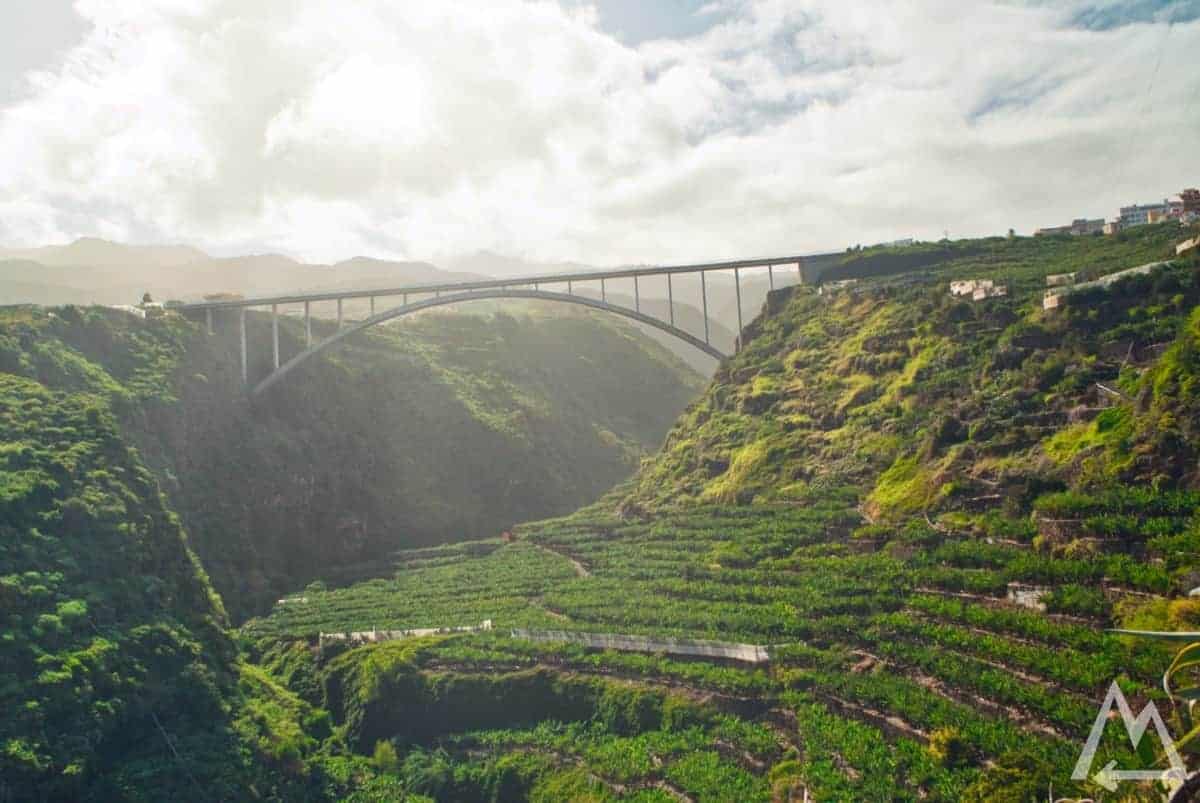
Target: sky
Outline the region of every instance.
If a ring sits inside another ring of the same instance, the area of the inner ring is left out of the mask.
[[[0,247],[34,246],[92,236],[137,243],[188,243],[218,254],[276,251],[311,261],[335,261],[356,255],[441,261],[483,250],[536,261],[660,264],[804,253],[898,239],[982,236],[1114,215],[1121,204],[1159,200],[1200,182],[1200,0],[950,1],[846,2],[842,0],[441,0],[74,0],[3,0],[0,20]]]

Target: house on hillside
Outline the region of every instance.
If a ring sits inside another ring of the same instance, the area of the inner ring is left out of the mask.
[[[950,282],[950,294],[954,296],[972,296],[977,286],[982,286],[985,282],[989,285],[992,284],[991,280],[958,280]]]
[[[972,301],[981,301],[990,298],[994,298],[1007,296],[1008,290],[1006,285],[995,285],[989,282],[987,287],[977,287],[972,294]]]
[[[1077,274],[1073,271],[1072,273],[1048,275],[1046,278],[1046,287],[1058,287],[1071,285],[1075,283]]]
[[[1151,204],[1135,204],[1120,208],[1120,224],[1122,229],[1143,225],[1150,224],[1152,212],[1155,216],[1167,214],[1171,204],[1165,200],[1161,203]]]
[[[1054,227],[1038,228],[1034,233],[1034,237],[1064,234],[1079,236],[1102,233],[1106,222],[1102,219],[1088,219],[1084,218],[1074,220],[1070,225]]]
[[[1189,214],[1200,216],[1200,189],[1190,188],[1182,191],[1179,196],[1183,212],[1185,216]]]
[[[1007,285],[996,285],[992,279],[976,279],[974,280],[959,280],[950,282],[950,292],[952,296],[961,297],[968,297],[975,301],[980,301],[989,298],[1007,296]]]

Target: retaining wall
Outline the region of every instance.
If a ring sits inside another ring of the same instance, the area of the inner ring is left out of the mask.
[[[764,663],[770,660],[768,648],[764,646],[678,638],[657,639],[639,636],[571,631],[512,629],[512,637],[538,642],[565,642],[579,644],[592,648],[651,653],[661,652],[667,654],[729,659],[750,663]]]
[[[472,633],[492,630],[492,622],[489,618],[477,626],[434,628],[425,628],[402,630],[378,630],[350,632],[319,633],[319,645],[329,641],[346,641],[363,644],[443,634]]]

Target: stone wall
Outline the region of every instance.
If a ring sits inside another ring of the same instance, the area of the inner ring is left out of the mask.
[[[750,663],[765,663],[770,660],[768,648],[764,646],[678,638],[654,638],[638,636],[575,631],[512,629],[512,637],[538,642],[563,642],[579,644],[592,648],[651,653],[661,652],[667,654],[729,659]]]

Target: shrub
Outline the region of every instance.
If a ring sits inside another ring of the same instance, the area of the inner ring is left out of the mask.
[[[969,742],[955,727],[943,727],[931,732],[928,748],[930,755],[943,766],[951,768],[965,766],[971,759]]]
[[[393,744],[387,740],[381,740],[376,743],[372,759],[373,764],[377,770],[383,773],[393,774],[399,771],[400,765],[398,754]]]

